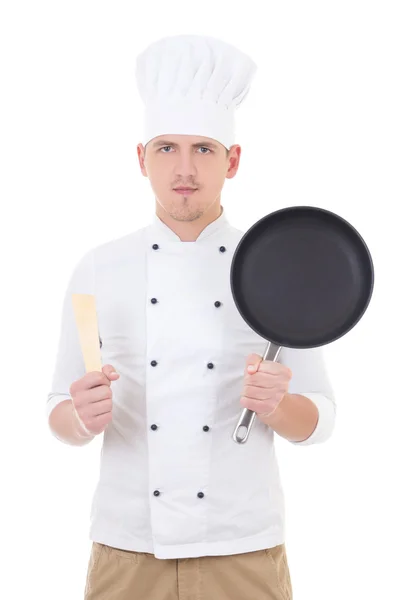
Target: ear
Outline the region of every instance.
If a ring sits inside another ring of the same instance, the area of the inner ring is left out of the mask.
[[[228,169],[226,174],[226,178],[229,179],[233,178],[236,174],[239,167],[241,153],[241,149],[240,145],[236,144],[231,147],[229,151],[228,158]]]
[[[145,149],[141,143],[140,142],[137,146],[137,152],[140,168],[143,175],[143,176],[147,177],[147,171],[145,165]]]

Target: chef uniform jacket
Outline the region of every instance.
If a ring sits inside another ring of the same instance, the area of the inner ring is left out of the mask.
[[[234,443],[232,435],[243,408],[239,401],[243,391],[246,357],[252,353],[263,355],[267,342],[246,324],[235,306],[230,287],[230,268],[233,254],[243,232],[230,225],[223,207],[221,215],[203,230],[196,241],[184,242],[155,215],[150,225],[88,251],[77,264],[70,279],[63,306],[61,331],[51,391],[48,397],[47,414],[60,402],[70,397],[70,384],[86,374],[72,307],[71,293],[95,294],[98,319],[102,364],[112,364],[121,377],[110,385],[113,393],[113,418],[104,432],[99,480],[92,503],[90,533],[91,540],[122,549],[150,553],[161,559],[233,554],[254,551],[283,543],[285,535],[284,501],[274,446],[274,431],[256,418],[249,438],[245,444]],[[307,445],[326,441],[334,426],[335,402],[320,349],[298,350],[283,348],[278,360],[292,369],[289,392],[303,394],[315,402],[319,412],[318,424],[309,438],[295,445]]]

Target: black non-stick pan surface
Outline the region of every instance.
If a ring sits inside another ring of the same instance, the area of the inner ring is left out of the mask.
[[[282,346],[301,349],[316,347],[333,342],[349,332],[362,317],[371,299],[374,282],[374,272],[372,258],[365,242],[355,228],[347,221],[334,213],[321,208],[305,206],[294,206],[273,212],[259,220],[242,237],[233,256],[230,277],[232,295],[237,308],[242,317],[253,330],[269,342],[264,359],[275,360]],[[245,408],[242,415],[242,426],[248,426],[248,433],[242,441],[237,434],[239,422],[233,438],[240,443],[246,440],[255,414]]]

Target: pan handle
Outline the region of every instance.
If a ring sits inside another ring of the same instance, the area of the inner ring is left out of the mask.
[[[247,408],[244,408],[239,419],[233,435],[233,440],[240,444],[244,444],[247,440],[256,415],[256,413]],[[282,347],[272,343],[273,342],[268,342],[263,356],[263,360],[269,360],[275,362],[277,359]]]

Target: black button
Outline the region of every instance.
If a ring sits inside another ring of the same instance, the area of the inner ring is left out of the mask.
[[[209,362],[211,363],[208,363],[207,367],[210,369],[214,368],[214,367],[213,363]]]
[[[219,248],[220,252],[225,252],[226,250],[225,246],[222,246]]]
[[[153,360],[151,362],[151,366],[156,366],[158,364],[157,361]]]
[[[155,496],[159,496],[160,495],[160,491],[156,490],[153,492],[154,497]]]
[[[208,428],[210,427],[206,425],[204,426],[203,427],[203,431],[208,432],[210,428]]]
[[[152,298],[151,301],[152,304],[154,304],[158,302],[156,298]]]
[[[221,306],[221,302],[219,301],[217,301],[213,304],[217,307],[220,307]]]
[[[101,338],[99,338],[100,348],[102,348],[102,342]]]
[[[158,429],[158,426],[156,424],[152,424],[151,427],[152,430],[154,431]]]
[[[153,244],[152,248],[155,250],[159,249],[159,248],[158,244]]]
[[[200,492],[196,495],[200,498],[203,498],[204,497],[204,493],[202,492]]]

